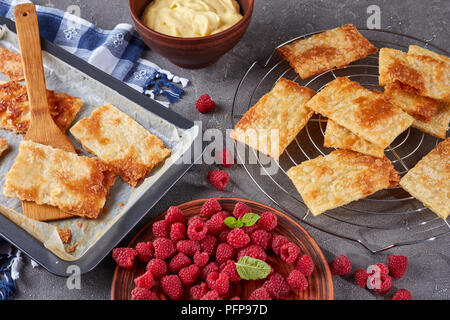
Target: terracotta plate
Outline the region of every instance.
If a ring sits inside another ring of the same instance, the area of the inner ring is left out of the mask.
[[[313,297],[319,300],[332,300],[334,295],[332,277],[326,260],[321,250],[313,238],[295,220],[283,213],[268,206],[255,202],[247,200],[235,198],[219,198],[220,203],[224,209],[231,212],[236,202],[243,202],[249,206],[254,213],[260,214],[266,211],[270,211],[274,213],[278,216],[278,225],[274,232],[284,236],[300,247],[302,253],[310,255],[314,261],[315,269],[312,275],[308,278],[309,286],[307,290],[303,291],[291,291],[287,299],[300,300]],[[113,279],[111,291],[111,299],[116,300],[126,300],[131,298],[131,291],[135,286],[132,280],[145,272],[145,264],[137,263],[132,269],[116,268]],[[230,291],[230,297],[239,296],[243,299],[246,299],[254,289],[261,286],[264,280],[257,281],[243,281],[238,284],[233,284]],[[129,247],[133,247],[140,242],[153,240],[152,227],[153,222],[162,219],[165,213],[148,223],[129,243]],[[293,267],[283,262],[272,253],[268,255],[267,261],[274,267],[276,271],[286,277]],[[202,205],[207,199],[201,199],[182,204],[178,206],[188,217],[193,216],[198,214]]]

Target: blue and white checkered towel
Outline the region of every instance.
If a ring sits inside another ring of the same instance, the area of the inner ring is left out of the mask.
[[[41,36],[115,77],[166,106],[179,100],[184,92],[182,88],[188,84],[188,80],[174,75],[168,71],[161,68],[149,61],[140,58],[146,47],[130,24],[119,24],[112,30],[104,30],[75,15],[53,8],[37,6],[37,12]],[[22,259],[19,251],[11,248],[4,240],[0,238],[0,300],[6,299],[14,294],[15,290],[14,280],[19,277],[19,267]],[[14,6],[21,3],[31,2],[26,0],[0,0],[0,16],[14,20]]]

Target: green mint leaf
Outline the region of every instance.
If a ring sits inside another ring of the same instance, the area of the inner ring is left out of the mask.
[[[265,279],[269,274],[271,270],[270,266],[264,261],[247,256],[242,256],[236,264],[236,269],[241,278],[245,280],[254,280]]]
[[[230,228],[232,228],[230,229],[236,228],[237,220],[233,217],[230,216],[230,217],[225,218],[224,220],[224,224]]]
[[[261,217],[257,214],[253,213],[246,213],[242,218],[242,222],[245,227],[249,227],[257,223],[260,218]]]

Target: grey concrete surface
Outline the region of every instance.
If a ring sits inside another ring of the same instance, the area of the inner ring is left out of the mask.
[[[342,0],[338,1],[298,0],[256,0],[254,15],[249,30],[241,42],[229,53],[212,66],[206,69],[193,71],[180,69],[151,51],[144,56],[159,65],[191,80],[185,97],[170,108],[192,120],[201,120],[206,128],[227,128],[231,126],[229,119],[232,98],[238,81],[253,60],[268,55],[275,45],[294,36],[313,31],[331,28],[347,23],[352,23],[359,27],[366,27],[367,7],[376,3],[381,9],[381,28],[408,34],[424,40],[429,40],[446,50],[450,50],[450,0],[423,1],[419,0],[359,1]],[[394,287],[409,289],[415,299],[450,299],[450,262],[449,237],[421,245],[396,249],[380,255],[372,255],[356,244],[336,238],[306,227],[321,247],[329,260],[342,253],[349,256],[355,269],[386,260],[390,253],[403,254],[409,257],[410,265],[406,278],[394,282]],[[66,279],[54,276],[39,268],[33,269],[28,262],[24,265],[15,299],[109,299],[112,276],[115,267],[112,259],[108,258],[93,271],[83,276],[80,290],[67,290]],[[261,193],[241,167],[233,166],[230,170],[231,181],[225,192],[214,191],[204,178],[211,166],[195,165],[180,181],[149,213],[149,217],[165,210],[169,205],[182,203],[193,199],[217,196],[235,196],[271,204],[270,200]],[[64,10],[70,5],[77,4],[81,9],[81,16],[104,28],[112,28],[116,23],[131,22],[126,0],[34,0],[36,4],[53,6]],[[335,299],[384,299],[356,286],[350,278],[334,277]],[[219,105],[213,114],[200,115],[195,109],[194,103],[197,97],[204,93],[210,93]],[[145,220],[123,242],[124,246],[144,224]]]

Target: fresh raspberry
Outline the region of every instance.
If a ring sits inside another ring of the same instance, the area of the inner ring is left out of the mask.
[[[374,289],[375,292],[382,296],[388,293],[389,291],[392,287],[392,279],[389,275],[381,274],[381,287],[378,289]]]
[[[129,269],[132,268],[135,262],[137,255],[137,251],[131,248],[114,248],[112,252],[112,257],[120,267]]]
[[[190,258],[186,255],[183,253],[177,253],[171,260],[169,264],[169,268],[172,272],[173,273],[177,273],[180,269],[190,265],[192,262]]]
[[[182,268],[178,273],[178,275],[182,282],[185,286],[189,286],[193,284],[197,279],[200,273],[200,269],[197,265],[193,264],[190,264],[192,265]]]
[[[135,249],[137,253],[137,257],[140,262],[147,263],[153,256],[154,252],[154,248],[152,242],[141,242],[136,245]]]
[[[208,221],[207,219],[206,225],[208,229],[209,234],[213,235],[217,235],[221,233],[223,231],[227,229],[227,226],[223,223],[224,219],[228,217],[229,213],[225,211],[220,211],[212,216]]]
[[[296,269],[303,273],[306,277],[310,276],[313,273],[314,269],[314,264],[310,256],[308,255],[303,255],[299,257],[296,263],[295,268]]]
[[[134,279],[134,281],[137,287],[148,289],[151,289],[153,285],[153,276],[151,272],[148,271],[139,277]]]
[[[275,214],[271,212],[266,212],[262,213],[259,220],[258,221],[258,226],[262,229],[269,231],[273,230],[277,225],[277,218]]]
[[[255,230],[251,235],[251,242],[254,244],[258,245],[264,249],[265,250],[266,250],[270,247],[272,238],[272,234],[264,230]]]
[[[289,264],[292,264],[296,262],[300,254],[300,250],[298,246],[290,242],[283,245],[280,250],[280,258],[285,262]]]
[[[222,264],[224,262],[231,259],[235,256],[235,249],[230,245],[226,243],[220,243],[217,248],[216,251],[216,261],[218,264]]]
[[[193,256],[196,252],[200,251],[200,245],[199,241],[193,240],[181,240],[176,243],[176,250],[185,254],[188,256]]]
[[[155,240],[154,239],[153,244],[155,249],[155,253],[154,256],[159,259],[165,260],[171,257],[175,254],[176,250],[175,246],[173,241],[167,238],[159,238]]]
[[[306,278],[303,273],[302,274],[299,270],[293,269],[290,273],[286,280],[289,285],[292,289],[303,291],[304,289],[305,291],[308,286],[308,282]]]
[[[256,231],[261,229],[259,228],[258,224],[254,224],[254,225],[247,227],[243,227],[244,232],[250,236]]]
[[[208,287],[205,281],[191,287],[190,292],[190,296],[191,296],[193,300],[200,300],[208,291]]]
[[[365,269],[358,269],[354,274],[354,279],[358,286],[362,287],[360,288],[365,288],[367,284],[367,282],[369,275]]]
[[[220,266],[220,272],[225,273],[228,275],[230,283],[231,282],[238,282],[242,279],[241,278],[236,269],[236,263],[232,260],[228,260]]]
[[[159,279],[163,276],[167,274],[167,267],[166,262],[162,261],[164,260],[153,258],[155,259],[150,260],[147,265],[146,268],[147,271],[151,272],[154,278],[155,279]]]
[[[204,221],[200,220],[196,220],[189,224],[187,231],[188,238],[192,240],[199,240],[197,241],[204,239],[207,233],[208,229]]]
[[[222,243],[226,243],[227,241],[228,234],[230,233],[232,229],[229,229],[225,230],[220,233],[218,239],[219,237],[219,242]]]
[[[229,176],[227,172],[222,170],[216,169],[209,172],[207,177],[210,183],[218,190],[224,190],[229,181]]]
[[[269,279],[264,282],[263,286],[274,300],[279,300],[283,298],[286,297],[289,292],[290,288],[289,285],[284,278],[284,277],[277,273],[274,273]]]
[[[228,168],[232,166],[234,162],[233,156],[230,150],[226,149],[223,149],[222,151],[218,153],[218,164],[221,164],[224,168]]]
[[[227,239],[227,243],[234,247],[235,248],[241,248],[245,246],[250,242],[250,238],[243,230],[239,228],[235,228],[228,234]]]
[[[202,252],[198,251],[194,254],[193,261],[194,259],[194,264],[201,268],[205,266],[209,261],[209,256],[207,252]]]
[[[236,219],[241,218],[247,213],[251,213],[251,209],[245,204],[241,202],[237,202],[235,206],[234,207],[232,215],[233,213],[233,215]]]
[[[183,296],[183,289],[182,284],[180,278],[176,275],[167,275],[163,277],[162,277],[160,281],[160,285],[163,292],[172,300],[180,300]]]
[[[154,233],[155,238],[164,238],[168,237],[169,233],[169,225],[167,221],[165,220],[162,220],[155,222],[152,227],[153,235]]]
[[[380,273],[382,273],[386,275],[390,274],[389,273],[389,269],[385,264],[381,263],[377,263],[376,266],[380,269]]]
[[[389,272],[392,277],[396,279],[399,279],[403,277],[406,272],[408,265],[408,259],[406,256],[396,255],[390,255],[388,258],[388,264]]]
[[[205,266],[201,271],[200,277],[202,280],[206,280],[208,275],[213,272],[219,272],[219,267],[217,263],[215,262],[211,262]]]
[[[134,300],[159,300],[156,294],[147,289],[138,287],[135,287],[131,292],[131,299]]]
[[[350,273],[352,269],[350,261],[345,255],[340,255],[331,263],[330,267],[332,275],[344,275]]]
[[[208,219],[214,214],[222,210],[222,208],[220,204],[216,198],[212,198],[207,200],[206,200],[204,204],[202,206],[200,210],[200,214],[205,218]]]
[[[281,247],[285,244],[288,243],[289,243],[289,241],[286,237],[279,235],[274,235],[272,241],[272,251],[278,256],[279,256]]]
[[[206,281],[208,285],[211,290],[215,290],[220,295],[218,296],[223,296],[228,292],[229,288],[229,278],[228,274],[225,273],[211,272],[207,277]]]
[[[193,223],[198,221],[202,221],[203,223],[203,218],[202,220],[201,216],[197,216],[199,215],[195,216],[194,216],[188,219],[188,221],[187,226],[191,225]]]
[[[186,238],[186,226],[182,223],[177,222],[177,223],[172,224],[170,230],[170,239],[175,242],[177,242]]]
[[[167,211],[165,218],[165,219],[169,225],[175,223],[179,223],[186,224],[186,220],[187,220],[181,209],[175,206],[171,206]]]
[[[216,105],[215,103],[208,94],[203,94],[205,95],[200,96],[196,102],[196,106],[197,110],[201,113],[207,113],[215,109]]]
[[[237,260],[238,260],[244,256],[248,256],[257,259],[265,261],[267,259],[267,255],[262,247],[255,245],[252,244],[245,247],[239,250],[238,253]]]
[[[218,242],[218,239],[215,237],[211,235],[206,235],[206,237],[200,241],[200,247],[202,252],[204,252],[208,253],[208,254],[211,259],[214,255],[215,254]]]
[[[260,287],[252,292],[249,297],[248,300],[272,300],[272,299],[270,295],[264,287]]]
[[[222,299],[219,295],[217,291],[213,290],[212,290],[208,292],[199,300],[222,300]]]
[[[394,295],[392,299],[393,300],[412,300],[412,296],[410,292],[411,291],[409,291],[405,289],[399,289]]]

